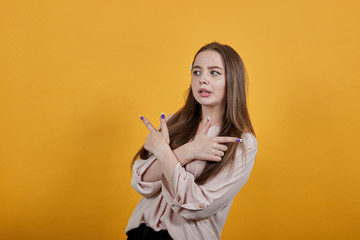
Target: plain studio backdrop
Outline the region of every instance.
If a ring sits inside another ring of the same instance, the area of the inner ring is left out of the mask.
[[[195,53],[202,45],[214,41],[231,45],[243,58],[249,77],[249,109],[258,139],[258,153],[252,174],[248,182],[235,199],[223,231],[222,239],[359,239],[360,210],[359,177],[360,70],[360,2],[355,0],[235,1],[75,1],[71,0],[47,1],[27,1],[1,0],[0,5],[0,240],[58,240],[66,239],[107,240],[124,239],[127,221],[141,197],[131,187],[130,161],[145,140],[148,131],[139,119],[141,113],[158,126],[160,113],[171,114],[183,105],[185,93],[190,83],[190,64]]]

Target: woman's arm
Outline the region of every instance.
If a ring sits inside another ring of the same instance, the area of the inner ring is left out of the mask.
[[[144,174],[142,180],[145,182],[153,182],[161,180],[162,176],[162,173],[159,162],[155,159],[150,166]],[[182,167],[193,160],[191,156],[189,156],[189,151],[186,151],[186,144],[185,144],[174,150],[173,151],[173,152],[180,163]]]
[[[155,194],[159,192],[161,189],[161,180],[149,182],[143,180],[143,177],[145,173],[154,162],[156,159],[154,155],[153,155],[146,159],[139,159],[135,161],[132,169],[132,173],[131,186],[140,194],[145,197],[151,197]]]
[[[212,120],[208,119],[207,123],[199,130],[193,141],[185,144],[174,150],[173,152],[180,163],[182,167],[194,160],[215,161],[221,161],[221,157],[224,156],[224,152],[227,150],[227,146],[218,142],[221,141],[226,142],[226,140],[230,142],[236,141],[236,138],[222,137],[211,137],[207,136],[208,131],[211,125],[211,121]],[[159,163],[156,159],[150,166],[144,174],[142,180],[146,182],[154,182],[162,179],[162,175],[161,167]],[[146,119],[143,121],[147,121]]]
[[[159,164],[154,154],[147,159],[139,159],[134,162],[133,169],[133,174],[131,182],[131,186],[140,194],[145,197],[151,197],[155,194],[161,189],[161,185],[162,171]],[[190,152],[185,150],[184,145],[174,150],[174,153],[178,159],[180,159],[181,164],[185,165],[187,160],[187,159],[191,159],[186,154]]]
[[[247,181],[249,177],[254,164],[255,157],[257,152],[257,142],[253,134],[247,133],[244,137],[245,152],[239,146],[236,153],[234,166],[233,170],[226,168],[212,179],[201,185],[195,184],[195,177],[178,164],[175,168],[173,173],[174,175],[172,183],[167,181],[167,178],[162,180],[162,194],[173,210],[187,220],[199,220],[207,218],[213,215],[232,201],[236,194],[237,194]],[[173,187],[169,185],[173,183]]]
[[[174,172],[177,165],[181,165],[179,161],[174,153],[171,149],[169,145],[169,136],[165,118],[163,113],[160,120],[161,126],[161,132],[157,131],[146,118],[142,117],[141,118],[149,130],[150,132],[147,137],[144,147],[148,151],[153,153],[157,160],[159,164],[159,169],[164,175],[171,189],[175,191],[174,184]],[[233,137],[210,137],[206,136],[209,126],[205,127],[207,128],[202,129],[195,139],[192,143],[193,156],[199,156],[198,160],[199,159],[210,160],[215,160],[220,161],[222,156],[225,154],[223,153],[225,146],[221,143],[232,142],[239,142],[240,139]],[[209,121],[207,125],[210,125]],[[207,144],[202,144],[205,142]]]
[[[174,171],[176,166],[179,162],[169,145],[170,142],[169,135],[164,114],[161,114],[160,122],[161,124],[161,132],[156,130],[148,120],[142,116],[140,117],[150,132],[147,137],[144,146],[146,150],[154,154],[159,164],[159,169],[165,176],[169,183],[171,188],[173,188],[173,184],[174,178],[173,180]]]

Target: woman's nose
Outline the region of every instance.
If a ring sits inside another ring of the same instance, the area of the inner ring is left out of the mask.
[[[206,75],[205,74],[201,76],[200,79],[200,84],[208,84],[208,80]]]

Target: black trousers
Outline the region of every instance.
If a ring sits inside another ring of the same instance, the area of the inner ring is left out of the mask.
[[[169,234],[167,230],[156,231],[149,227],[145,224],[143,223],[137,228],[133,229],[126,233],[128,237],[127,240],[172,240],[171,236]]]

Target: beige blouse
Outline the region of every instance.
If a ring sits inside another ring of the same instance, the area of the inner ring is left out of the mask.
[[[176,166],[174,174],[174,183],[175,191],[171,191],[163,174],[162,180],[154,182],[146,182],[142,181],[142,177],[149,167],[155,160],[154,156],[149,157],[147,160],[139,159],[135,161],[133,168],[133,176],[131,182],[132,187],[143,197],[138,204],[130,218],[126,228],[126,232],[137,227],[142,223],[144,223],[156,231],[167,230],[173,239],[186,240],[206,240],[219,239],[234,197],[248,180],[252,169],[257,151],[257,142],[255,137],[249,133],[245,133],[242,137],[245,147],[245,154],[240,146],[237,148],[234,169],[226,168],[212,179],[201,185],[195,183],[196,177],[200,175],[205,165],[206,161],[196,160],[191,162],[183,167],[179,162]],[[209,129],[208,136],[216,136],[220,128],[214,126]]]

